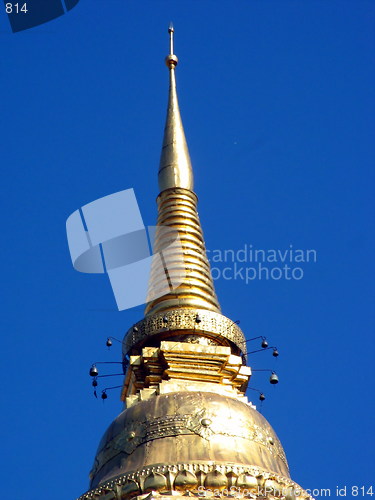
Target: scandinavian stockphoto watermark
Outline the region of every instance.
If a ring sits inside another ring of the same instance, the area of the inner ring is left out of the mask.
[[[117,306],[120,311],[144,304],[173,292],[184,283],[189,283],[189,268],[185,257],[188,252],[180,238],[180,232],[173,226],[144,226],[138,203],[133,189],[127,189],[102,197],[84,205],[72,213],[67,219],[66,228],[69,249],[74,269],[83,273],[107,274],[116,300]],[[207,250],[213,279],[242,280],[247,284],[255,280],[301,280],[304,276],[304,266],[317,262],[317,251],[313,249],[305,249],[296,248],[291,244],[285,249],[266,249],[256,248],[251,244],[245,244],[241,249]],[[158,276],[157,282],[150,281],[150,276]]]
[[[296,248],[291,244],[285,248],[273,248],[267,249],[257,248],[251,244],[244,244],[242,248],[234,249],[221,249],[207,250],[207,255],[211,265],[211,275],[214,280],[222,279],[227,280],[238,280],[245,281],[246,284],[256,280],[292,280],[299,281],[304,277],[306,265],[317,262],[317,250]]]
[[[266,499],[270,496],[278,498],[306,498],[306,493],[313,498],[342,497],[371,497],[375,495],[375,491],[372,485],[361,486],[353,485],[337,485],[333,488],[308,488],[303,490],[296,485],[287,487],[263,486],[247,489],[233,486],[229,488],[221,489],[212,489],[202,486],[198,486],[198,496],[202,498],[209,498],[214,497],[218,498],[229,497],[236,499]]]

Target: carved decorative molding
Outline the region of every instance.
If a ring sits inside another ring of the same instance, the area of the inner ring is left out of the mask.
[[[246,355],[246,339],[242,331],[236,323],[221,314],[207,310],[180,308],[161,313],[157,313],[147,317],[137,323],[129,329],[124,338],[123,347],[123,354],[127,354],[132,347],[144,341],[148,338],[158,334],[166,334],[176,332],[179,334],[183,331],[190,333],[199,334],[216,339],[223,345],[230,345],[224,341],[228,340],[237,346],[244,355]],[[195,321],[199,313],[199,322]]]
[[[78,500],[126,500],[151,491],[154,495],[164,497],[163,493],[170,496],[172,492],[181,493],[185,491],[188,495],[201,498],[203,489],[217,490],[223,499],[237,496],[230,491],[238,492],[240,498],[260,498],[259,494],[264,490],[267,499],[280,498],[291,500],[313,500],[313,498],[296,483],[289,478],[267,471],[259,467],[232,464],[228,465],[192,462],[192,463],[160,464],[145,467],[141,470],[120,475],[115,478],[80,496]],[[290,491],[290,495],[279,495],[280,491]]]
[[[120,433],[107,443],[106,447],[97,455],[90,477],[94,477],[105,464],[120,453],[125,453],[129,455],[140,445],[156,439],[181,435],[189,435],[196,434],[208,441],[214,436],[229,436],[235,438],[240,438],[255,442],[265,447],[271,455],[281,459],[288,468],[286,456],[278,439],[270,434],[269,429],[245,420],[239,416],[235,426],[231,420],[225,420],[213,412],[201,406],[194,414],[175,415],[153,418],[141,421],[127,421]]]

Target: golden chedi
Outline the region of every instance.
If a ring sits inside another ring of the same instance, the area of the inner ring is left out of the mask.
[[[170,53],[166,59],[170,80],[168,109],[159,171],[158,226],[177,229],[181,245],[175,264],[166,268],[156,265],[152,267],[149,285],[150,296],[157,297],[157,290],[164,277],[183,276],[180,285],[158,298],[153,298],[146,306],[144,319],[131,327],[124,337],[123,354],[130,359],[122,391],[125,409],[112,423],[101,440],[91,473],[90,491],[81,496],[80,500],[118,500],[186,496],[205,497],[216,495],[225,497],[305,499],[310,496],[290,479],[287,461],[282,446],[271,426],[247,399],[245,394],[252,370],[246,364],[246,346],[244,334],[236,323],[221,314],[212,279],[197,209],[197,197],[193,190],[193,173],[178,104],[174,71],[178,62],[173,49],[173,28],[170,28]],[[168,233],[161,231],[156,236],[154,252],[162,252],[167,245]]]

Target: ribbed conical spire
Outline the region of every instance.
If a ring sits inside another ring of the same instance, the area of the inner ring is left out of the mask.
[[[178,187],[193,190],[193,173],[188,149],[180,113],[176,89],[175,68],[178,62],[178,58],[174,55],[173,44],[173,38],[174,30],[171,25],[169,29],[170,39],[170,53],[166,58],[166,63],[169,69],[170,80],[168,108],[163,143],[159,169],[159,186],[160,192],[170,188]]]
[[[180,113],[176,89],[175,68],[178,62],[178,58],[173,52],[173,40],[174,30],[172,25],[169,29],[170,39],[170,53],[166,58],[166,63],[169,70],[170,79],[168,109],[158,177],[160,193],[157,200],[158,204],[158,219],[157,226],[162,227],[170,227],[178,231],[181,244],[180,255],[174,255],[173,264],[168,270],[156,263],[152,269],[149,286],[150,296],[158,295],[154,292],[160,290],[167,274],[167,279],[184,276],[179,287],[170,289],[169,293],[147,303],[145,312],[148,316],[152,314],[178,308],[192,308],[220,312],[220,307],[215,292],[201,227],[196,207],[197,203],[197,197],[193,191],[193,175],[191,163]],[[160,230],[156,234],[154,253],[161,253],[167,246],[168,234]]]

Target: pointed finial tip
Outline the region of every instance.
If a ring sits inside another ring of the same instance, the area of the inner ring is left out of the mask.
[[[171,21],[168,30],[170,37],[170,49],[169,54],[166,58],[166,65],[170,68],[168,69],[173,69],[177,66],[178,60],[178,59],[176,55],[174,55],[174,42],[173,38],[174,32],[174,28],[172,23]]]

